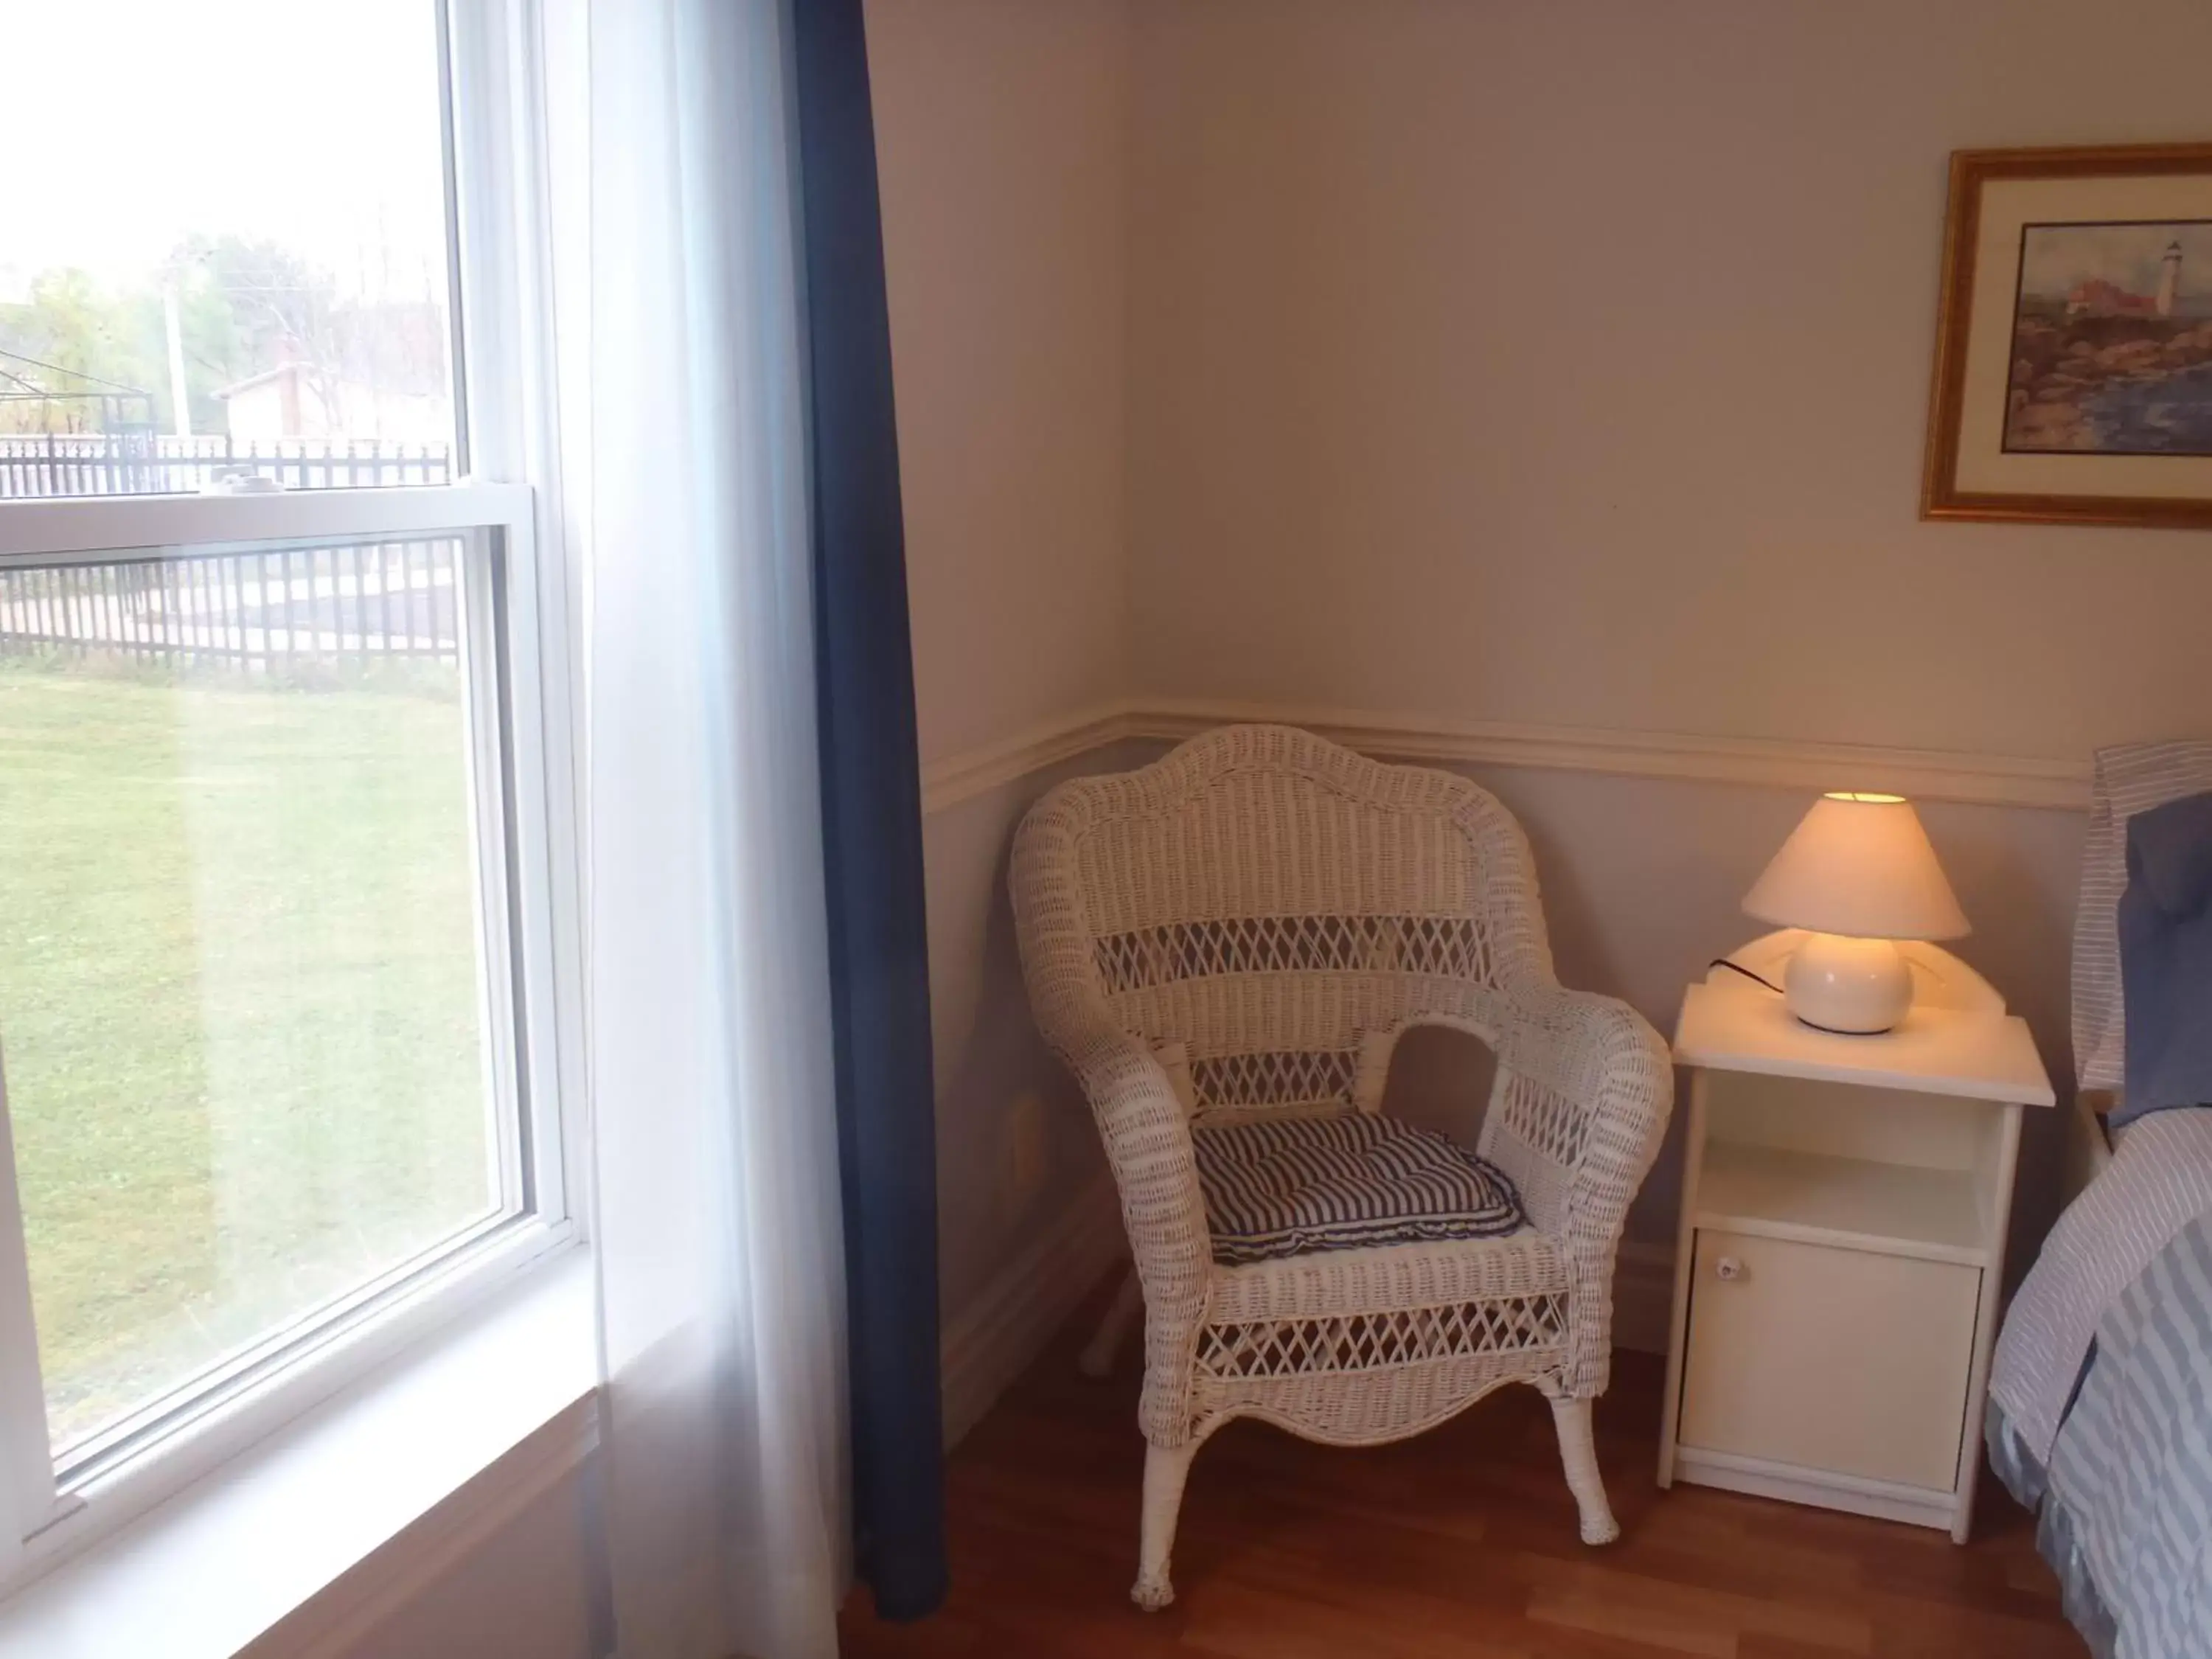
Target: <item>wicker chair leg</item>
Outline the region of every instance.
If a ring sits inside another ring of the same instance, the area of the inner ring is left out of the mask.
[[[1149,1612],[1163,1609],[1174,1601],[1174,1592],[1170,1575],[1170,1558],[1185,1480],[1199,1443],[1194,1440],[1176,1449],[1148,1444],[1143,1486],[1139,1572],[1130,1595],[1139,1607]]]
[[[1595,1455],[1592,1431],[1592,1400],[1554,1395],[1551,1401],[1566,1479],[1578,1505],[1580,1537],[1585,1544],[1601,1546],[1620,1537],[1620,1526],[1612,1513]]]
[[[1133,1267],[1126,1270],[1111,1304],[1093,1335],[1079,1354],[1078,1364],[1081,1374],[1097,1381],[1109,1376],[1117,1354],[1136,1318],[1141,1314],[1144,1305],[1142,1284]]]

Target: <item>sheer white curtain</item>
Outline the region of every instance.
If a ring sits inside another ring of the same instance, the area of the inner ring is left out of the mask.
[[[617,1650],[623,1659],[794,1659],[835,1653],[834,1601],[846,1568],[842,1267],[816,750],[796,243],[784,18],[776,0],[545,0],[565,482],[586,577],[589,990],[595,1203],[606,1377],[605,1521]]]

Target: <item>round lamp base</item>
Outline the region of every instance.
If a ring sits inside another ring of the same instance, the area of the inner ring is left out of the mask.
[[[1892,941],[1814,933],[1808,933],[1790,961],[1785,977],[1786,1006],[1799,1020],[1826,1031],[1869,1036],[1890,1030],[1904,1018],[1913,1000],[1911,969]]]

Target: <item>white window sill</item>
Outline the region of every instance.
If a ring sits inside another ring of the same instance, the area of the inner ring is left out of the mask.
[[[276,1632],[260,1653],[327,1645],[333,1633],[380,1601],[377,1583],[340,1580],[517,1449],[514,1465],[470,1490],[483,1504],[519,1504],[579,1464],[596,1443],[596,1358],[589,1254],[572,1246],[542,1261],[494,1302],[318,1407],[0,1603],[0,1656],[64,1659],[226,1659]]]

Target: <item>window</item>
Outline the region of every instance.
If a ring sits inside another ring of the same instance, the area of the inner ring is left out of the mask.
[[[21,5],[8,19],[10,61],[40,71],[9,76],[10,121],[52,143],[45,166],[14,170],[0,226],[0,497],[185,491],[242,477],[316,488],[444,482],[455,474],[454,315],[440,94],[438,14],[428,0],[230,0],[185,6],[162,0],[101,0],[95,5]]]
[[[0,1468],[25,1470],[12,1498],[23,1534],[86,1534],[145,1501],[161,1469],[261,1421],[567,1236],[558,1100],[565,1017],[553,965],[568,913],[552,872],[565,837],[558,580],[538,560],[532,490],[469,477],[472,438],[513,454],[511,374],[464,351],[467,302],[496,310],[511,353],[529,307],[513,271],[468,255],[515,240],[495,216],[503,157],[453,130],[447,10],[434,0],[109,0],[10,13],[10,61],[44,67],[10,83],[11,114],[28,130],[70,134],[0,212]]]

